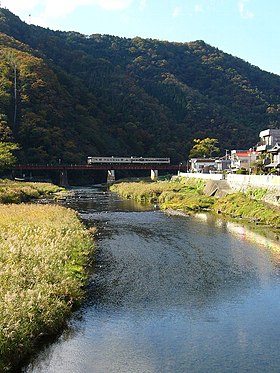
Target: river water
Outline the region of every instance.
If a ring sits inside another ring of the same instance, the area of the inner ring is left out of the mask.
[[[65,204],[77,209],[88,225],[98,225],[96,256],[89,292],[89,298],[84,307],[73,316],[67,329],[55,342],[43,349],[23,371],[27,373],[210,373],[244,372],[265,373],[280,373],[280,266],[280,246],[277,241],[250,231],[240,225],[215,219],[210,215],[200,215],[196,217],[168,216],[152,207],[144,207],[129,201],[124,201],[114,194],[96,189],[76,190],[76,196],[66,200]]]

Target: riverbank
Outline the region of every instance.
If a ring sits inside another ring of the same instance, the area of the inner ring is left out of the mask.
[[[9,372],[19,364],[23,358],[32,352],[41,337],[57,333],[62,328],[67,317],[73,308],[83,300],[87,278],[87,269],[90,262],[93,250],[92,238],[79,219],[75,211],[54,205],[26,204],[0,204],[0,303],[0,372]],[[34,198],[34,189],[40,195],[47,195],[58,191],[58,187],[44,184],[33,184],[24,186],[24,194]],[[16,193],[17,197],[22,195],[22,188],[20,193]],[[11,192],[5,195],[16,195]]]
[[[221,198],[209,197],[203,195],[203,190],[205,185],[205,181],[200,179],[183,178],[177,181],[150,183],[117,183],[112,186],[111,190],[126,198],[131,198],[139,201],[157,203],[162,210],[171,209],[180,210],[186,213],[196,212],[206,210],[211,210],[216,213],[221,213],[236,218],[240,218],[255,222],[259,224],[265,224],[276,228],[280,228],[280,209],[276,206],[269,205],[263,201],[256,199],[259,194],[245,193],[240,192],[227,195]]]
[[[189,179],[188,182],[182,181],[170,181],[154,182],[144,183],[146,182],[116,183],[111,186],[110,190],[117,193],[126,198],[133,199],[138,201],[159,204],[160,209],[180,209],[187,212],[196,211],[201,211],[205,209],[210,209],[214,202],[214,198],[203,195],[203,189],[205,185],[204,181],[192,179]]]
[[[280,229],[280,209],[274,205],[270,205],[263,201],[251,198],[248,194],[240,192],[237,193],[230,194],[216,200],[213,205],[214,211],[220,213],[231,216],[233,218],[239,218],[248,220],[257,224],[261,224],[268,225],[275,228]]]
[[[37,182],[39,183],[13,181],[6,179],[0,179],[0,203],[17,203],[26,202],[30,201],[34,199],[45,198],[59,196],[65,189],[50,183],[45,183]]]

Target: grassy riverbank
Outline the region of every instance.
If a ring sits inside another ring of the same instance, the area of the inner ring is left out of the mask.
[[[192,212],[201,211],[206,209],[225,214],[235,218],[241,218],[262,224],[266,224],[280,229],[280,210],[278,207],[269,205],[263,201],[253,198],[252,194],[237,193],[228,195],[222,198],[206,197],[203,193],[204,183],[202,180],[189,178],[171,182],[143,183],[124,183],[114,184],[110,189],[126,198],[131,198],[140,201],[158,203],[161,209],[179,209],[185,212]]]
[[[73,305],[78,304],[83,298],[87,275],[86,270],[92,251],[93,244],[89,234],[80,221],[75,211],[58,206],[50,205],[19,205],[12,204],[8,205],[0,205],[0,336],[0,372],[10,371],[26,354],[30,353],[39,337],[57,332],[62,326]]]
[[[189,180],[171,181],[143,183],[144,182],[121,183],[112,185],[111,190],[126,198],[130,198],[138,201],[158,203],[162,209],[172,208],[173,209],[181,209],[185,211],[199,211],[211,208],[214,202],[214,198],[203,195],[204,182],[197,179],[187,179]]]
[[[50,183],[38,183],[13,181],[5,179],[0,179],[0,203],[17,203],[30,201],[30,200],[39,198],[44,197],[54,196],[56,194],[61,193],[64,189],[58,186],[54,185]]]
[[[230,194],[216,200],[213,206],[214,210],[221,213],[228,215],[234,218],[240,218],[255,222],[261,224],[271,225],[276,228],[280,228],[280,209],[273,205],[269,205],[263,201],[250,198],[247,194],[243,193],[233,193],[235,194]]]

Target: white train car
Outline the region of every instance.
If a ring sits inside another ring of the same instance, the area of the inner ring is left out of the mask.
[[[111,156],[113,157],[88,157],[87,162],[89,164],[106,164],[126,163],[131,163],[131,158],[123,157],[115,157]]]
[[[148,157],[150,158],[136,157],[117,157],[111,156],[113,157],[88,157],[86,162],[90,165],[91,164],[141,164],[170,164],[170,158],[156,158]]]
[[[148,164],[170,164],[170,158],[151,158],[136,157],[132,157],[132,162],[130,163]]]

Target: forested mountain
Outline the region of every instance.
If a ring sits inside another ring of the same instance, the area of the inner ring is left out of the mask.
[[[0,141],[14,141],[20,144],[19,162],[57,162],[59,158],[64,162],[76,163],[85,162],[88,155],[109,155],[170,156],[173,162],[185,160],[195,138],[214,137],[218,139],[221,150],[227,149],[249,147],[255,144],[261,129],[278,127],[280,122],[280,77],[262,70],[200,41],[180,43],[137,38],[130,39],[98,34],[87,36],[74,32],[60,32],[26,24],[6,9],[0,9]]]

